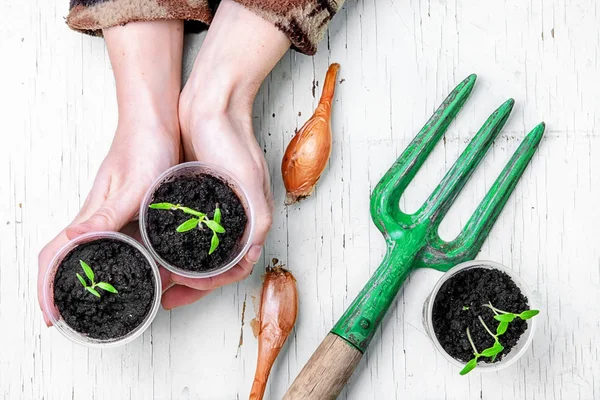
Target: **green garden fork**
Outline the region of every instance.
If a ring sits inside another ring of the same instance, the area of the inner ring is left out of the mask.
[[[514,100],[508,100],[491,115],[450,170],[419,210],[410,215],[400,211],[399,202],[402,194],[468,98],[476,82],[476,75],[471,75],[456,87],[376,186],[371,196],[370,208],[373,221],[384,236],[387,244],[387,253],[380,266],[353,302],[317,349],[284,396],[286,400],[308,399],[321,400],[336,399],[353,372],[408,275],[417,268],[433,268],[444,272],[460,263],[474,259],[535,152],[543,136],[545,126],[542,122],[527,135],[480,204],[458,237],[447,243],[438,236],[438,229],[441,221],[506,122],[514,105]]]

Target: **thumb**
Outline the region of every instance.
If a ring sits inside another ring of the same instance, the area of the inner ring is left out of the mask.
[[[136,200],[129,196],[115,196],[120,200],[111,199],[107,199],[88,219],[70,226],[66,230],[66,236],[71,240],[83,234],[98,231],[120,231],[128,222],[132,220],[138,208],[139,202],[130,200]],[[122,199],[128,199],[126,202]]]
[[[263,247],[272,224],[272,213],[268,198],[265,198],[265,195],[261,193],[254,198],[258,198],[255,204],[255,227],[252,239],[252,244],[244,258],[250,268],[247,269],[251,271],[251,267],[259,261]]]

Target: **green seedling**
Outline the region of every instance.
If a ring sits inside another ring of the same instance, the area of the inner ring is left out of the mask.
[[[465,311],[469,310],[470,307],[468,306],[464,306],[463,305],[462,310]]]
[[[482,356],[478,351],[471,337],[469,328],[467,326],[466,333],[470,344],[471,344],[474,354],[474,358],[470,360],[460,372],[460,375],[464,375],[468,373],[474,369],[477,365],[478,359]]]
[[[470,360],[460,372],[460,375],[465,375],[475,368],[480,357],[489,357],[493,363],[498,355],[504,350],[504,346],[500,343],[499,338],[502,335],[507,331],[509,324],[517,318],[524,320],[530,319],[539,314],[539,310],[527,310],[517,314],[504,311],[496,308],[490,302],[482,306],[490,308],[494,313],[494,319],[499,321],[495,334],[491,331],[480,315],[478,318],[485,329],[494,339],[494,343],[490,348],[486,349],[479,353],[476,348],[470,334],[469,327],[466,332],[468,339],[474,351],[474,358]]]
[[[519,318],[523,320],[528,320],[539,314],[539,310],[526,310],[518,314],[508,312],[495,308],[490,302],[487,304],[482,305],[489,308],[494,312],[495,316],[494,317],[497,321],[511,323],[515,318]]]
[[[85,290],[86,290],[95,296],[99,298],[101,297],[100,293],[95,288],[99,288],[108,292],[117,294],[119,292],[110,284],[106,282],[95,282],[95,275],[93,271],[89,265],[82,260],[80,260],[80,264],[85,274],[92,284],[88,285],[87,281],[78,273],[75,274],[83,286]]]
[[[494,344],[490,347],[486,349],[479,353],[474,343],[470,334],[469,327],[466,331],[469,342],[473,348],[474,354],[474,358],[470,360],[460,372],[460,375],[465,375],[474,369],[477,365],[478,360],[482,357],[486,357],[491,358],[493,362],[498,354],[504,350],[504,346],[500,343],[499,338],[500,335],[506,331],[499,333],[498,329],[495,335],[485,323],[481,316],[479,317],[480,322],[488,333],[494,338]]]
[[[202,229],[205,224],[213,233],[211,241],[211,246],[209,250],[209,255],[215,251],[219,245],[220,241],[217,234],[226,232],[221,223],[221,211],[217,203],[214,213],[213,219],[208,219],[206,214],[195,210],[191,208],[183,206],[179,204],[174,204],[166,202],[151,204],[149,207],[153,209],[174,210],[179,210],[185,213],[194,216],[184,222],[176,228],[177,232],[182,233],[189,231],[196,228]]]

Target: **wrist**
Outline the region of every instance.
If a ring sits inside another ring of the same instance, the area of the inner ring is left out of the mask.
[[[196,59],[192,72],[180,100],[200,107],[192,109],[193,113],[203,112],[251,115],[252,104],[263,81],[290,46],[290,41],[278,28],[246,8],[230,0],[222,0]]]
[[[133,22],[126,25],[104,29],[103,32],[115,79],[119,119],[119,127],[129,128],[123,131],[147,132],[152,133],[158,132],[176,136],[179,131],[177,107],[181,88],[181,68],[183,37],[183,22],[175,20],[163,21]]]
[[[194,67],[194,71],[187,82],[180,98],[180,103],[185,103],[192,106],[195,113],[208,113],[242,115],[251,115],[252,106],[262,81],[254,80],[222,65],[218,67],[207,64],[202,66],[198,65]]]
[[[139,132],[146,135],[173,136],[179,136],[179,123],[177,105],[177,100],[169,100],[156,94],[139,92],[135,94],[131,93],[125,98],[118,98],[118,126],[121,128],[128,127],[133,129],[124,129],[125,132]]]

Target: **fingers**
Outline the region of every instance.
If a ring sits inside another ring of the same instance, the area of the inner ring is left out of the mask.
[[[191,304],[210,294],[213,290],[198,290],[184,286],[176,285],[166,291],[162,297],[162,305],[166,310],[170,310],[176,307],[187,305]]]
[[[171,280],[171,272],[161,266],[159,266],[159,271],[161,279],[161,292],[163,293],[173,286],[174,284]]]
[[[264,196],[257,201],[255,201],[256,206],[255,209],[255,226],[252,238],[252,244],[244,258],[251,264],[254,265],[259,261],[263,247],[265,243],[272,224],[272,214],[271,207],[268,201]]]
[[[163,309],[170,310],[181,306],[188,305],[204,297],[216,288],[241,281],[247,278],[252,272],[254,263],[250,262],[245,257],[242,261],[231,269],[220,275],[208,278],[188,278],[173,274],[169,275],[173,286],[169,288],[163,293],[162,300]],[[254,251],[253,255],[259,259],[261,249],[259,247],[258,252]]]
[[[239,179],[246,184],[246,188],[248,191],[248,196],[250,201],[254,207],[254,230],[252,238],[252,246],[263,246],[266,240],[267,235],[272,225],[272,213],[273,207],[272,196],[265,186],[258,180],[254,176],[245,182],[238,176]],[[264,177],[263,181],[268,179],[268,177]],[[256,257],[254,261],[258,261],[258,257]]]
[[[163,293],[162,304],[165,309],[170,310],[176,307],[190,304],[198,300],[216,288],[238,282],[244,280],[252,273],[253,267],[260,257],[262,250],[262,246],[253,246],[239,263],[231,269],[222,274],[208,278],[190,278],[184,277],[174,274],[170,274],[170,282],[173,286],[169,288]]]
[[[262,253],[262,246],[258,245],[253,245],[249,250],[244,258],[245,258],[245,261],[252,265],[255,265],[259,260]]]
[[[173,274],[172,274],[170,278],[172,282],[178,285],[182,285],[197,290],[212,290],[219,287],[238,282],[245,279],[251,274],[254,264],[245,259],[242,260],[242,261],[232,268],[222,274],[208,278],[189,278]]]
[[[56,311],[50,306],[51,302],[51,298],[44,298],[43,291],[45,282],[46,272],[54,256],[69,240],[66,235],[64,229],[51,241],[42,249],[38,256],[38,285],[37,283],[38,301],[42,311],[44,320],[47,326],[52,326],[48,315]]]

